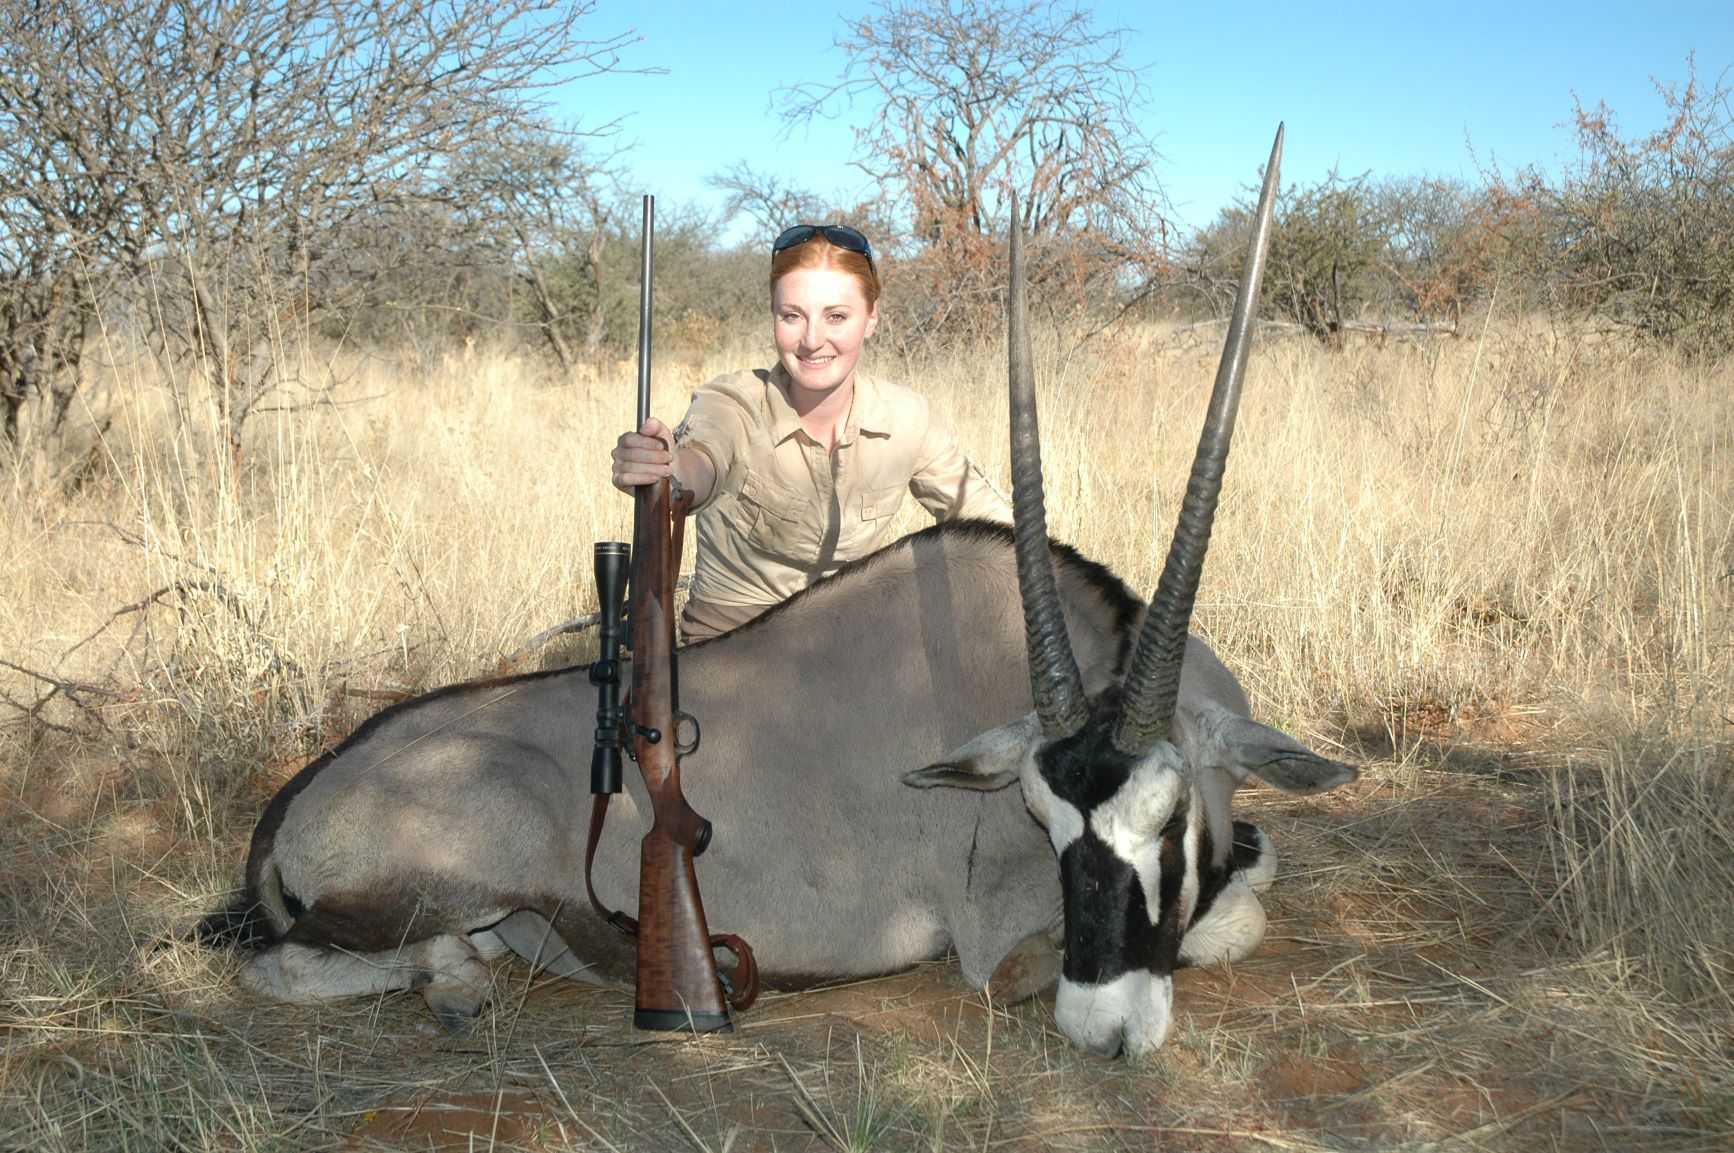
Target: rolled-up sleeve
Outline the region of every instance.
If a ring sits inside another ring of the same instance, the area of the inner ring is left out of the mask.
[[[909,487],[916,499],[938,519],[981,518],[1010,524],[1013,510],[1007,498],[966,454],[950,428],[937,418],[930,415]]]
[[[713,504],[720,495],[731,488],[740,454],[748,439],[749,414],[740,397],[719,386],[723,382],[718,381],[699,388],[693,395],[690,407],[674,433],[677,446],[702,452],[711,462],[716,474],[716,481],[704,505],[696,506],[694,512]]]

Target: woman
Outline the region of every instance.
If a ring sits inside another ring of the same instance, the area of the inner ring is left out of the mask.
[[[854,228],[838,225],[798,225],[783,232],[772,246],[771,288],[775,367],[735,372],[701,387],[671,441],[668,427],[654,417],[619,438],[613,454],[613,483],[624,492],[669,474],[695,495],[696,566],[681,626],[686,641],[701,640],[742,625],[811,583],[886,543],[893,517],[907,491],[938,518],[983,517],[1010,522],[1010,504],[968,457],[918,393],[856,371],[862,347],[878,326],[880,285],[867,238]]]

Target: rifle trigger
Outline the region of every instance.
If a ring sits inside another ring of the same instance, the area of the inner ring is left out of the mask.
[[[701,739],[701,731],[697,717],[683,711],[676,711],[676,728],[675,749],[677,757],[684,757],[690,755],[698,749]],[[683,743],[681,739],[682,726],[687,724],[691,726],[691,740]]]

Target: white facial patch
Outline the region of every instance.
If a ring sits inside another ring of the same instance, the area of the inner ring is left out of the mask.
[[[1056,995],[1056,1022],[1064,1035],[1079,1047],[1099,1055],[1114,1056],[1124,1047],[1132,1055],[1144,1055],[1163,1045],[1170,1027],[1173,983],[1169,977],[1157,977],[1145,970],[1135,970],[1102,985],[1079,984],[1062,979]]]
[[[1082,812],[1075,806],[1055,794],[1032,763],[1023,776],[1023,787],[1026,804],[1032,813],[1047,829],[1056,854],[1061,854],[1083,834],[1085,824]]]
[[[1139,762],[1120,789],[1090,814],[1090,828],[1122,860],[1134,868],[1145,897],[1147,912],[1152,924],[1160,917],[1161,853],[1160,832],[1172,814],[1186,784],[1177,767],[1178,756],[1170,746],[1160,745]],[[1182,925],[1196,899],[1196,855],[1198,846],[1200,805],[1193,805],[1186,835],[1187,883],[1193,891],[1183,892]]]

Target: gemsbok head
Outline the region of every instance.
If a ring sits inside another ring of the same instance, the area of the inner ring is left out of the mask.
[[[1146,1052],[1163,1044],[1170,1027],[1173,972],[1178,965],[1242,957],[1261,940],[1265,918],[1255,894],[1274,870],[1274,856],[1261,832],[1231,820],[1228,798],[1249,774],[1288,792],[1312,792],[1352,780],[1357,773],[1222,704],[1226,693],[1189,692],[1187,708],[1178,708],[1183,677],[1211,678],[1221,666],[1184,667],[1190,618],[1212,529],[1252,336],[1282,147],[1280,127],[1266,171],[1248,256],[1204,427],[1167,559],[1121,681],[1092,698],[1086,694],[1056,592],[1046,522],[1034,391],[1015,204],[1011,243],[1010,376],[1016,551],[1035,712],[966,743],[944,761],[908,775],[909,784],[993,789],[1021,781],[1027,806],[1047,828],[1062,874],[1065,955],[1056,1004],[1057,1022],[1070,1040],[1095,1053]]]

